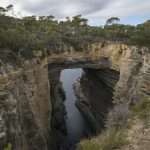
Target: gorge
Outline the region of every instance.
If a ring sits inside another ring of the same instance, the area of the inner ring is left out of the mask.
[[[67,134],[66,127],[66,119],[65,121],[66,110],[64,104],[64,100],[67,98],[62,84],[60,81],[61,70],[67,69],[82,68],[84,71],[80,79],[79,78],[73,87],[77,100],[76,105],[82,114],[86,119],[94,134],[100,133],[105,126],[104,121],[110,108],[117,104],[131,105],[143,97],[149,97],[150,93],[150,62],[149,58],[150,58],[149,48],[132,46],[120,43],[113,43],[110,42],[106,43],[96,43],[89,45],[88,50],[78,52],[73,50],[73,47],[65,47],[63,53],[57,54],[54,53],[47,55],[43,58],[41,52],[36,54],[35,58],[28,60],[22,60],[22,67],[17,67],[8,63],[0,62],[0,82],[1,86],[0,93],[0,111],[0,137],[1,147],[6,147],[10,142],[16,150],[55,150],[60,149],[62,135]]]
[[[81,139],[91,134],[92,133],[91,129],[86,120],[83,116],[75,106],[76,97],[75,96],[73,88],[73,85],[76,81],[80,77],[82,73],[82,69],[78,69],[80,68],[76,69],[67,69],[62,71],[61,73],[61,77],[60,79],[63,84],[63,88],[65,91],[66,95],[66,99],[64,103],[65,107],[67,113],[65,117],[66,117],[65,119],[66,121],[67,135],[63,137],[61,147],[62,149],[66,147],[71,148],[69,149],[74,149],[76,144],[80,142],[80,138]]]

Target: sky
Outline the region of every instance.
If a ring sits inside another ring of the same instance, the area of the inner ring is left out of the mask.
[[[119,17],[121,21],[120,22],[120,23],[136,25],[137,24],[142,23],[147,20],[150,19],[150,0],[0,0],[0,6],[4,7],[10,4],[13,4],[15,10],[18,15],[18,16],[37,15],[53,15],[58,19],[60,20],[65,18],[69,16],[70,17],[81,14],[81,15],[89,20],[88,24],[95,26],[97,26],[104,25],[107,19],[111,17]]]

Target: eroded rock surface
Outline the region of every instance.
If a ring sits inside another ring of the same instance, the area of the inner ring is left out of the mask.
[[[99,131],[103,128],[104,128],[104,124],[103,123],[105,118],[108,111],[108,108],[112,106],[113,102],[113,89],[119,79],[119,72],[114,70],[108,69],[96,69],[98,70],[92,69],[86,69],[79,82],[74,85],[75,92],[78,99],[76,103],[76,104],[79,109],[89,121],[94,130]]]
[[[14,68],[9,64],[2,64],[1,69],[3,73],[1,74],[0,79],[1,88],[0,91],[0,99],[1,105],[0,113],[3,130],[0,134],[4,135],[2,141],[1,145],[6,147],[9,142],[15,149],[20,150],[27,150],[40,149],[47,150],[47,145],[49,137],[50,124],[51,108],[51,104],[49,92],[50,88],[49,87],[49,82],[47,70],[42,64],[37,64],[36,59],[31,61],[27,61],[23,64],[23,68]]]
[[[77,52],[72,49],[68,50],[64,50],[64,52],[60,54],[52,54],[43,59],[37,57],[29,61],[23,60],[21,67],[16,67],[13,65],[0,62],[0,137],[1,147],[6,147],[8,143],[11,143],[16,150],[47,150],[49,145],[49,149],[54,150],[57,148],[52,146],[55,143],[51,129],[52,109],[55,110],[56,116],[60,117],[56,112],[63,112],[65,113],[62,103],[63,99],[61,87],[59,80],[59,73],[55,76],[51,75],[57,70],[60,71],[65,68],[83,68],[86,70],[75,91],[78,98],[77,106],[89,121],[95,130],[96,130],[102,127],[101,121],[107,111],[106,107],[111,106],[115,103],[133,103],[145,96],[149,97],[150,93],[150,50],[147,48],[139,48],[118,43],[108,43],[102,46],[102,43],[91,44],[88,51],[81,51]],[[52,91],[58,93],[58,97],[54,97],[51,101]],[[55,121],[59,124],[64,121],[62,118]],[[58,78],[56,80],[50,79],[50,76]],[[48,76],[48,70],[54,70],[50,72]],[[59,106],[58,109],[54,106]],[[93,69],[100,69],[96,71]],[[119,72],[121,76],[118,76]]]
[[[114,50],[114,46],[108,47],[107,54],[111,51],[113,55],[108,58],[110,62],[109,68],[93,69],[85,69],[84,73],[81,78],[79,82],[77,82],[74,86],[75,93],[77,97],[77,101],[76,104],[79,109],[89,121],[92,126],[96,131],[100,131],[104,126],[103,122],[105,121],[108,110],[115,104],[119,104],[121,103],[126,104],[130,104],[134,103],[139,100],[142,100],[143,97],[149,97],[150,93],[150,74],[149,70],[150,68],[150,64],[149,60],[150,56],[149,49],[144,48],[139,50],[138,48],[134,47],[128,48],[130,47],[121,47],[122,51],[117,53],[118,48]],[[114,56],[113,50],[115,52]],[[116,57],[116,61],[115,58],[113,58]]]

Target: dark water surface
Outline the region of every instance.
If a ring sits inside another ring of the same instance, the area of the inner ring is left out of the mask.
[[[63,83],[63,87],[65,91],[66,95],[66,101],[64,102],[66,109],[67,113],[67,117],[66,121],[67,125],[67,130],[68,134],[65,138],[64,136],[64,141],[62,141],[63,144],[65,148],[63,149],[66,149],[66,147],[70,147],[66,150],[73,150],[75,146],[75,144],[79,142],[85,136],[85,132],[89,134],[90,130],[90,128],[86,120],[85,119],[76,107],[75,104],[76,98],[73,89],[73,85],[76,81],[77,78],[81,76],[82,72],[82,69],[64,69],[66,70],[62,70],[61,75],[61,79],[60,79]]]

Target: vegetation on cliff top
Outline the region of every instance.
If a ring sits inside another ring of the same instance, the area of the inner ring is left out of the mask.
[[[88,20],[84,18],[80,15],[75,16],[71,18],[67,17],[65,21],[61,21],[55,20],[54,16],[48,15],[50,16],[30,16],[19,18],[15,15],[13,8],[13,4],[6,7],[7,8],[0,7],[0,59],[6,59],[12,56],[16,56],[20,55],[26,58],[31,58],[35,50],[41,50],[48,53],[53,52],[62,52],[64,44],[70,45],[74,47],[74,49],[78,51],[82,50],[86,50],[89,43],[111,41],[120,41],[135,45],[150,46],[150,20],[146,21],[145,23],[134,26],[130,25],[118,24],[120,18],[114,17],[111,18],[106,21],[106,25],[104,27],[100,26],[98,27],[94,26],[90,26],[87,24]],[[5,53],[5,57],[2,56],[2,53]]]
[[[125,110],[123,107],[123,104],[120,108],[120,109],[113,109],[113,113],[114,111],[118,112],[118,119],[116,119],[117,112],[116,114],[110,116],[113,118],[115,117],[115,119],[110,119],[109,116],[107,122],[106,120],[106,124],[109,122],[105,131],[96,137],[94,137],[90,139],[82,140],[78,145],[78,150],[109,150],[120,149],[124,147],[126,145],[132,145],[135,144],[130,142],[132,134],[138,134],[136,130],[135,133],[134,133],[133,128],[139,124],[137,123],[140,123],[139,128],[140,131],[140,127],[143,133],[143,135],[141,134],[138,139],[134,139],[134,141],[139,140],[139,143],[140,142],[144,142],[139,139],[142,139],[140,136],[144,136],[144,132],[143,128],[146,129],[145,132],[145,134],[150,132],[150,127],[149,129],[150,123],[150,99],[148,98],[146,98],[141,101],[136,103],[131,109],[130,114],[125,105]],[[123,108],[126,115],[127,113],[128,115],[128,120],[127,118],[125,123],[124,119],[124,116],[127,116],[122,113],[122,117],[119,116],[121,116],[120,111]],[[118,121],[121,122],[121,120],[123,121],[123,125],[119,128],[118,127]],[[139,145],[145,146],[146,146],[146,148],[148,143],[145,145],[145,143],[140,143]],[[129,132],[133,133],[129,136]],[[115,124],[117,125],[117,127],[114,127],[114,125]],[[117,122],[115,123],[114,123],[114,121]],[[112,126],[109,125],[111,124]],[[142,129],[141,127],[142,125]]]

